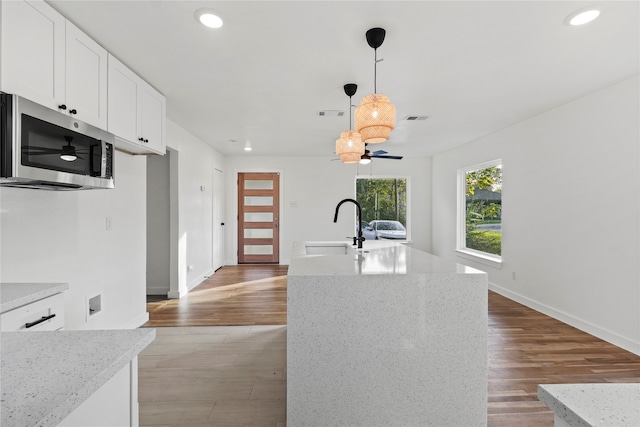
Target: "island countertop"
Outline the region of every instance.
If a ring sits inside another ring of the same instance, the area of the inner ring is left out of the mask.
[[[2,355],[1,366],[2,390],[1,423],[3,427],[55,426],[96,391],[155,339],[155,329],[142,329],[132,330],[95,330],[40,332],[4,332],[0,335]]]
[[[415,249],[408,245],[399,242],[387,240],[363,241],[363,249],[354,249],[345,241],[294,242],[292,249],[292,260],[288,272],[288,276],[321,276],[344,275],[423,274],[451,273],[464,274],[486,274],[485,272]],[[347,246],[348,255],[307,255],[307,245],[315,248],[328,247],[336,247]]]
[[[0,313],[3,313],[64,291],[68,289],[68,283],[0,283]]]

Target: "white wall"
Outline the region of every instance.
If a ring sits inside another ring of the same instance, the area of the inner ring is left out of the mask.
[[[640,355],[640,232],[639,228],[640,208],[640,137],[639,78],[635,77],[604,89],[454,150],[435,156],[433,162],[433,249],[435,254],[488,271],[493,290]],[[500,269],[461,258],[454,253],[456,238],[456,169],[497,158],[503,159],[503,263]]]
[[[175,240],[170,243],[177,249],[172,259],[172,265],[176,266],[176,271],[171,273],[173,275],[170,293],[170,297],[180,297],[196,286],[213,273],[213,227],[214,215],[213,202],[214,198],[213,191],[214,169],[225,171],[225,157],[190,133],[171,121],[167,119],[167,146],[176,151],[171,153],[172,159],[170,168],[171,182],[176,185],[175,191],[178,195],[170,202],[175,212],[171,214],[177,225]]]
[[[335,208],[340,200],[355,197],[355,181],[357,166],[342,164],[329,158],[283,157],[264,157],[255,155],[256,150],[246,155],[227,158],[226,169],[227,182],[226,187],[226,214],[228,226],[226,230],[226,265],[237,264],[237,172],[281,172],[280,250],[280,264],[289,264],[292,242],[299,240],[347,240],[345,236],[352,236],[355,213],[354,205],[343,205],[337,224],[333,223]],[[410,197],[409,217],[411,238],[416,248],[427,251],[431,250],[431,158],[406,158],[401,161],[374,159],[371,166],[359,166],[360,174],[364,175],[409,177]]]
[[[147,161],[147,284],[147,295],[167,295],[170,290],[170,267],[171,263],[170,232],[171,228],[170,217],[171,208],[170,201],[170,160],[172,150],[168,150],[164,156],[148,156]]]
[[[65,295],[65,327],[69,329],[100,329],[137,327],[147,321],[145,287],[146,160],[144,156],[136,157],[116,152],[114,167],[116,188],[111,190],[71,191],[51,191],[9,188],[0,188],[0,282],[67,282],[70,288]],[[102,294],[102,312],[86,322],[86,299],[98,294]],[[106,217],[111,217],[112,231],[106,231]]]

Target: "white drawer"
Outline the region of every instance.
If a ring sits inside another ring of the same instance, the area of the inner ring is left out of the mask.
[[[64,296],[62,292],[43,299],[42,299],[21,307],[11,310],[0,315],[0,330],[3,332],[26,331],[51,331],[61,329],[64,325]]]

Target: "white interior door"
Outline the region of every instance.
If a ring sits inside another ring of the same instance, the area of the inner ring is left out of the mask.
[[[223,172],[214,168],[213,179],[213,269],[216,270],[224,265],[223,264],[224,232],[224,216],[223,218],[224,207],[223,203],[224,197],[224,181]]]

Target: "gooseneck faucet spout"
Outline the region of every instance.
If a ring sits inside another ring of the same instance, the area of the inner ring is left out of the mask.
[[[338,218],[339,209],[343,203],[348,202],[355,204],[357,211],[357,227],[358,231],[357,233],[357,237],[354,237],[354,246],[357,240],[357,245],[358,249],[362,249],[362,243],[365,239],[364,240],[363,233],[361,227],[362,210],[361,205],[357,201],[353,199],[348,198],[340,201],[336,207],[335,211],[334,220],[333,222],[336,223]]]

